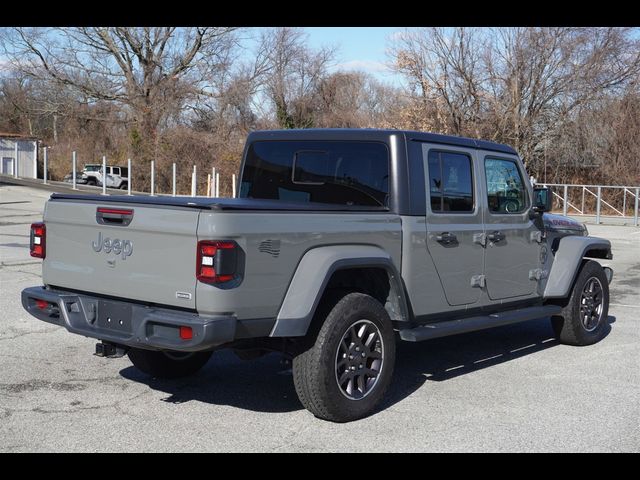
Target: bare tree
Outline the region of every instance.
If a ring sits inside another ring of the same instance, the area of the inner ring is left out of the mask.
[[[404,77],[406,87],[395,87],[381,82],[365,72],[332,70],[333,48],[310,48],[303,29],[277,28],[255,32],[223,27],[179,28],[107,28],[0,28],[0,130],[37,135],[50,145],[51,176],[60,177],[68,172],[71,150],[77,150],[82,162],[95,161],[106,153],[114,162],[134,157],[136,189],[147,187],[146,160],[157,159],[157,188],[169,188],[171,163],[176,162],[181,173],[196,164],[201,172],[213,167],[227,175],[236,170],[247,133],[255,129],[276,128],[337,127],[408,128],[490,139],[516,146],[534,176],[551,181],[640,183],[638,138],[640,134],[640,30],[636,28],[446,28],[412,29],[394,37],[390,50],[393,68]],[[179,180],[181,191],[189,191],[189,177]]]
[[[596,101],[600,96],[619,91],[640,75],[640,43],[630,28],[569,28],[557,27],[527,28],[472,29],[425,29],[405,33],[393,45],[391,51],[395,69],[408,79],[413,103],[409,110],[425,117],[425,124],[445,133],[489,138],[511,144],[521,153],[536,174],[543,169],[543,149],[579,112],[581,107]]]
[[[519,28],[498,30],[493,48],[487,55],[486,65],[491,93],[490,114],[496,128],[494,135],[499,139],[511,143],[530,160],[530,166],[539,172],[541,168],[541,145],[551,137],[556,136],[578,113],[581,107],[595,101],[600,97],[620,88],[640,74],[640,54],[637,47],[638,41],[630,37],[631,29],[609,28]]]
[[[274,106],[277,123],[280,128],[307,128],[313,126],[316,96],[319,84],[326,75],[328,67],[333,59],[335,50],[328,48],[314,50],[305,45],[306,38],[303,30],[296,28],[283,27],[267,31],[262,35],[261,44],[267,60],[268,70],[265,80],[265,93]]]
[[[86,101],[107,101],[120,103],[133,120],[130,133],[135,154],[144,159],[150,159],[160,124],[172,110],[179,108],[186,99],[195,96],[213,96],[218,95],[209,79],[227,68],[233,44],[233,28],[217,27],[178,28],[174,27],[145,27],[141,28],[123,27],[79,27],[75,28],[16,28],[5,31],[3,42],[5,55],[10,59],[13,69],[34,77],[48,80],[71,89]]]
[[[481,50],[483,43],[476,29],[456,28],[450,34],[445,28],[430,28],[413,31],[408,30],[398,37],[390,51],[393,61],[392,67],[408,79],[411,92],[421,105],[424,112],[435,111],[436,116],[435,123],[443,133],[468,134],[474,131],[474,127],[479,121],[481,101]]]

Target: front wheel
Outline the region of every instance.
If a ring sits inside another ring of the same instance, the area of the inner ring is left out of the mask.
[[[294,358],[293,363],[294,384],[301,402],[307,409],[319,418],[337,422],[345,422],[358,419],[370,414],[383,397],[390,383],[395,361],[395,339],[391,321],[384,307],[371,296],[359,293],[349,293],[335,305],[326,318],[312,346]]]
[[[594,261],[587,261],[580,271],[572,289],[570,298],[559,316],[552,317],[552,323],[556,336],[562,343],[581,346],[594,344],[602,339],[606,335],[608,328],[609,287],[607,278],[601,265]]]
[[[162,378],[177,378],[187,376],[193,374],[199,370],[205,365],[212,355],[212,351],[192,352],[162,351],[155,351],[133,348],[128,351],[128,357],[136,368],[153,377]]]

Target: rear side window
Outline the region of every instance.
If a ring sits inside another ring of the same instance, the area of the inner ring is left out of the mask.
[[[240,193],[240,198],[253,198],[289,201],[326,203],[353,206],[388,207],[389,199],[389,153],[385,144],[377,142],[358,142],[336,141],[329,142],[307,141],[258,141],[249,146],[245,162]]]
[[[465,154],[433,150],[430,150],[428,156],[428,172],[430,203],[432,212],[436,213],[461,212],[472,212],[474,208],[473,193],[473,183],[471,158]]]

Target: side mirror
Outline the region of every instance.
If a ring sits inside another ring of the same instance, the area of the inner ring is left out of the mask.
[[[541,213],[544,212],[548,212],[552,210],[552,194],[551,190],[547,187],[534,187],[534,200],[533,211]]]

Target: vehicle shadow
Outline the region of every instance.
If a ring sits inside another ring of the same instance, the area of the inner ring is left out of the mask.
[[[221,350],[214,353],[211,359],[204,368],[194,375],[180,379],[159,379],[150,377],[132,366],[123,369],[119,373],[127,379],[146,384],[151,388],[169,394],[162,401],[179,404],[193,400],[218,405],[228,405],[247,410],[265,412],[289,412],[299,410],[303,408],[298,399],[293,383],[290,367],[281,364],[281,355],[271,354],[252,361],[241,361],[231,350]]]
[[[548,318],[417,343],[398,342],[396,361],[393,379],[386,397],[377,410],[381,411],[401,401],[419,389],[428,381],[440,382],[542,351],[559,345],[553,334],[550,322]],[[303,408],[296,395],[290,369],[280,363],[280,355],[272,354],[250,362],[240,360],[230,350],[216,351],[207,365],[195,375],[184,379],[170,380],[156,379],[142,373],[132,366],[123,369],[119,373],[126,379],[147,384],[150,388],[169,394],[162,401],[179,404],[193,400],[218,405],[228,405],[247,410],[265,412],[292,412]],[[609,316],[609,324],[615,323],[615,317]]]
[[[386,398],[381,404],[379,410],[387,408],[401,401],[423,386],[428,381],[441,382],[526,356],[560,345],[554,334],[549,317],[526,322],[417,343],[403,342],[398,343],[396,362],[393,380]],[[616,317],[609,315],[605,338],[609,334]]]

